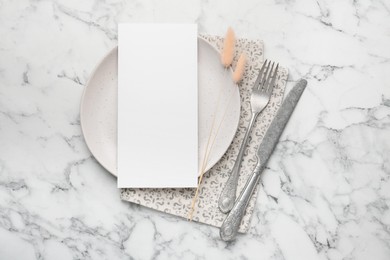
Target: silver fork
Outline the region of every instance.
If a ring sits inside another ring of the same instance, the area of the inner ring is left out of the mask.
[[[275,63],[270,61],[266,60],[261,68],[258,76],[253,87],[250,101],[251,105],[251,111],[252,113],[250,122],[246,132],[242,143],[236,160],[229,178],[226,183],[224,188],[219,198],[219,202],[218,203],[220,211],[224,213],[228,213],[232,208],[234,204],[236,197],[236,192],[238,183],[238,179],[242,160],[251,130],[258,115],[266,106],[269,102],[272,91],[276,80],[279,63],[274,70]]]

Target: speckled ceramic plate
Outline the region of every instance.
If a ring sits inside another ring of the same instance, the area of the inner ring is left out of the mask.
[[[231,71],[223,68],[220,63],[219,52],[204,40],[199,38],[198,43],[198,97],[199,103],[198,112],[199,168],[201,169],[205,156],[207,144],[210,149],[205,169],[208,170],[219,161],[230,145],[238,126],[240,114],[240,96],[238,88],[231,79]],[[93,72],[85,88],[81,103],[81,109],[80,114],[82,130],[88,147],[93,155],[101,165],[111,173],[116,175],[117,133],[117,86],[118,80],[117,73],[118,49],[114,48],[102,59]],[[138,112],[142,113],[142,106]],[[209,142],[210,131],[211,137]]]

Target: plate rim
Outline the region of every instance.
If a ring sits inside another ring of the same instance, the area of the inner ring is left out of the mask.
[[[111,56],[113,52],[114,52],[118,49],[118,45],[116,45],[101,58],[94,67],[90,74],[90,75],[86,83],[81,97],[80,108],[80,125],[82,133],[83,136],[88,149],[92,155],[95,160],[106,170],[114,176],[117,177],[116,170],[114,173],[106,164],[106,163],[96,157],[94,153],[91,148],[91,145],[89,139],[86,134],[83,125],[83,119],[84,115],[83,111],[84,103],[85,98],[88,87],[90,84],[100,66],[102,65],[107,58]]]

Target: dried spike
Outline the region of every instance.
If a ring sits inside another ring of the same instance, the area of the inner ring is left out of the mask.
[[[246,64],[246,55],[243,53],[241,53],[241,54],[236,65],[235,71],[234,71],[232,76],[233,80],[236,84],[242,79],[244,72]]]
[[[227,68],[227,67],[231,66],[234,56],[235,36],[235,34],[232,28],[230,27],[229,27],[225,36],[223,48],[221,54],[221,62],[223,65],[223,66]]]

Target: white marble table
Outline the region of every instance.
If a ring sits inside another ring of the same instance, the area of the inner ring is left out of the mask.
[[[282,1],[179,1],[44,1],[4,0],[0,5],[0,259],[377,259],[390,259],[390,1]],[[86,146],[80,130],[79,113],[80,98],[89,75],[98,60],[117,43],[117,22],[197,22],[201,33],[222,35],[230,24],[239,37],[260,38],[265,41],[265,56],[278,61],[290,69],[289,89],[301,77],[308,79],[309,85],[264,174],[256,211],[249,234],[238,237],[237,241],[230,244],[220,241],[217,228],[190,222],[120,201],[115,180],[92,157]]]

